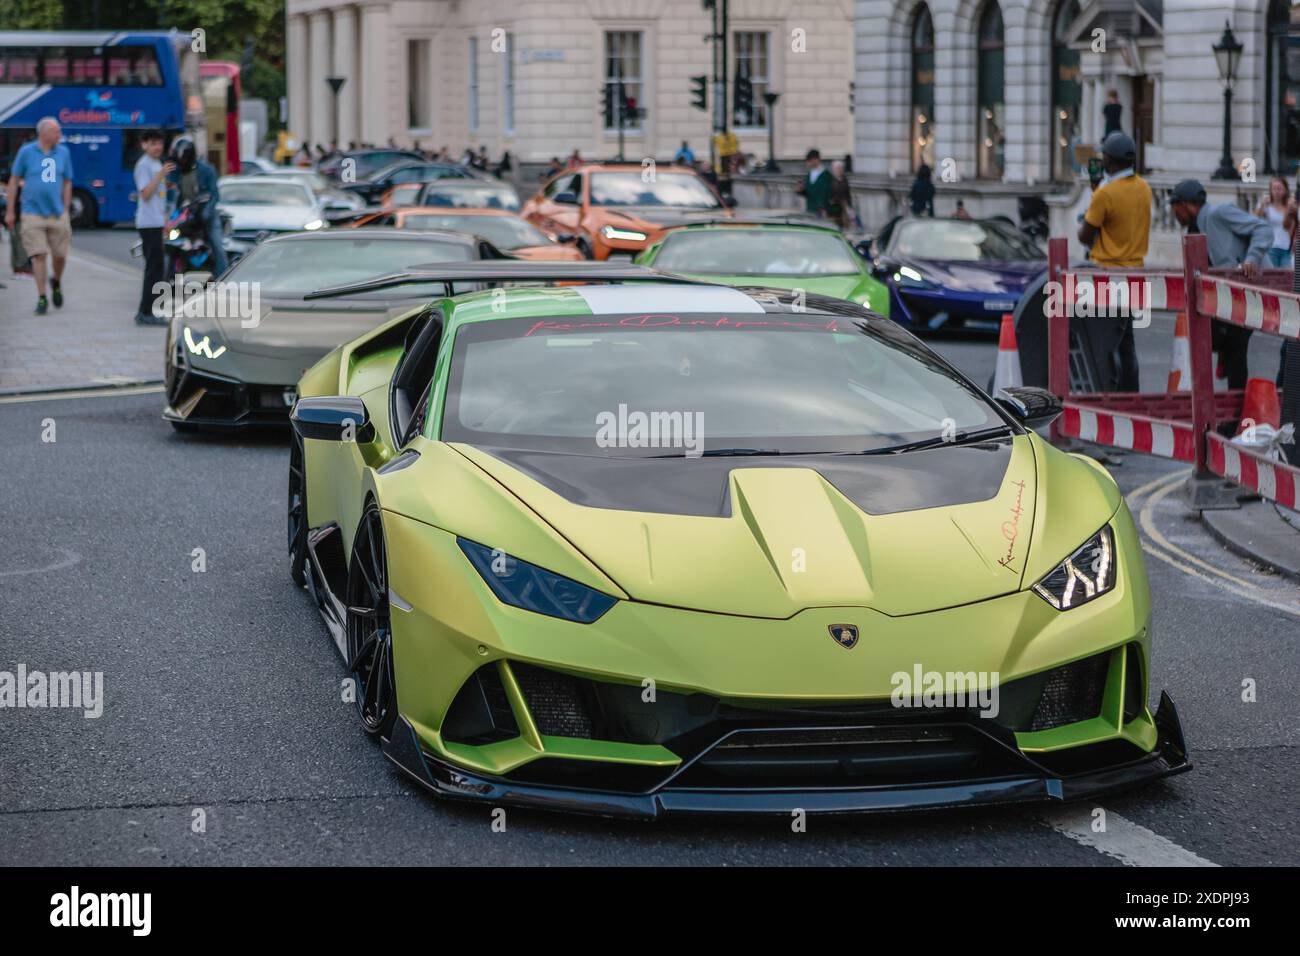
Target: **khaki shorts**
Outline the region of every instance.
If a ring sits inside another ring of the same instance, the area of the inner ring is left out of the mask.
[[[54,257],[65,258],[68,254],[71,237],[70,220],[66,214],[58,217],[23,214],[20,223],[20,233],[25,252],[31,257],[52,253]]]

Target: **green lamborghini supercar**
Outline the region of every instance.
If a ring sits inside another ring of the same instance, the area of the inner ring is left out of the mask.
[[[1032,432],[1060,412],[1058,401],[1040,389],[1012,389],[995,401],[899,326],[846,300],[810,295],[797,311],[779,290],[714,286],[633,266],[586,263],[443,263],[311,293],[317,299],[438,281],[496,285],[415,308],[332,351],[299,381],[288,493],[288,541],[293,579],[308,587],[355,682],[360,720],[396,765],[436,793],[457,798],[647,817],[673,812],[842,812],[1089,796],[1190,768],[1176,711],[1167,695],[1149,709],[1150,596],[1138,538],[1118,487],[1096,462],[1057,450]]]

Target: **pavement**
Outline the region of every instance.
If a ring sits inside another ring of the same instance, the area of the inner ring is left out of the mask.
[[[46,316],[35,316],[36,291],[33,278],[9,271],[8,233],[0,241],[0,341],[0,395],[154,382],[162,380],[165,328],[140,326],[133,324],[139,294],[141,267],[78,249],[81,232],[74,233],[72,251],[63,277],[64,305],[60,310],[51,306]]]

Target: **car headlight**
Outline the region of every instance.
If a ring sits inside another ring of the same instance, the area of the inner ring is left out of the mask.
[[[183,337],[187,350],[193,355],[197,355],[212,359],[216,359],[228,349],[223,344],[214,348],[211,342],[211,336],[206,334],[196,337],[191,327],[185,326],[183,330]]]
[[[909,266],[902,266],[893,273],[893,278],[896,283],[907,287],[926,288],[930,287],[934,284],[927,280],[924,275],[917,270]]]
[[[315,219],[304,224],[303,229],[306,230],[317,230],[322,228],[325,224],[322,219]]]
[[[1057,609],[1063,611],[1079,606],[1113,589],[1116,577],[1113,533],[1108,526],[1102,529],[1033,586],[1033,590]]]
[[[602,236],[607,239],[614,240],[639,241],[644,241],[648,238],[646,234],[639,231],[623,229],[610,225],[604,225],[600,231]]]
[[[499,600],[512,606],[574,622],[588,624],[597,620],[615,604],[617,599],[572,580],[480,544],[458,537],[457,542],[468,559]]]

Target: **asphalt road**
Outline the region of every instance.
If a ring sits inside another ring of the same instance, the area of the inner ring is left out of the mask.
[[[286,449],[282,441],[178,436],[159,419],[160,394],[0,403],[0,482],[5,490],[7,535],[0,537],[0,669],[103,671],[105,705],[97,720],[66,710],[0,710],[0,862],[15,864],[519,864],[610,864],[1121,865],[1128,863],[1294,864],[1300,861],[1300,813],[1293,795],[1298,771],[1300,588],[1254,570],[1213,543],[1168,492],[1181,469],[1132,455],[1114,471],[1163,557],[1149,556],[1157,618],[1153,689],[1167,688],[1178,703],[1196,768],[1189,774],[1104,801],[1108,833],[1090,834],[1093,807],[986,809],[849,819],[811,818],[806,833],[793,833],[787,820],[688,820],[639,825],[510,809],[505,832],[494,832],[489,808],[442,804],[406,783],[358,728],[354,711],[339,695],[344,670],[306,595],[290,586],[283,541]],[[953,358],[976,354],[990,368],[989,345],[962,344]],[[1257,680],[1258,703],[1241,702],[1245,679]],[[201,547],[207,570],[192,570]],[[53,419],[56,442],[41,441]]]

